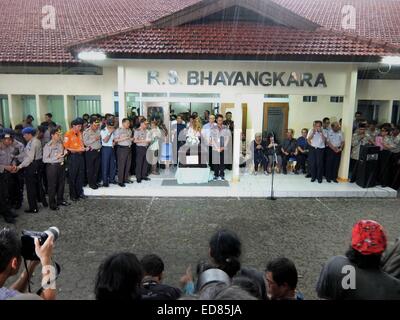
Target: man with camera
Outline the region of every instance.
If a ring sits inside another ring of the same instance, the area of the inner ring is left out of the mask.
[[[54,236],[50,233],[45,241],[41,246],[38,239],[34,237],[35,253],[39,260],[29,261],[27,265],[27,271],[22,272],[18,279],[8,288],[4,287],[7,280],[18,273],[22,260],[22,255],[23,245],[15,230],[5,228],[0,231],[0,300],[15,299],[37,299],[36,295],[24,296],[29,283],[29,280],[39,263],[42,265],[42,289],[39,297],[45,300],[53,300],[56,298],[55,279],[54,269],[51,264],[52,255],[54,244],[53,242]]]

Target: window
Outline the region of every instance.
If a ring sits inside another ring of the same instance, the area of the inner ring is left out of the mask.
[[[344,98],[342,97],[344,96],[331,96],[330,98],[330,102],[333,103],[343,103]]]
[[[317,102],[317,96],[303,96],[303,102]]]

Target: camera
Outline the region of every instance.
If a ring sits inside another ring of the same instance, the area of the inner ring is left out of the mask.
[[[60,233],[58,227],[51,227],[47,230],[42,232],[25,230],[22,231],[21,241],[22,243],[21,254],[24,259],[32,261],[35,260],[41,260],[37,256],[35,252],[35,247],[34,240],[35,238],[39,239],[39,245],[43,245],[46,240],[47,240],[48,236],[52,234],[55,242],[58,238]]]

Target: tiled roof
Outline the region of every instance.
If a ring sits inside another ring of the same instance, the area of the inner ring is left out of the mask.
[[[400,0],[271,0],[276,3],[326,28],[345,31],[364,37],[394,44],[400,45]],[[342,8],[348,5],[355,7],[356,21],[355,29],[349,29],[343,30],[342,25],[343,18],[346,14],[342,12]]]
[[[108,34],[118,33],[127,29],[137,28],[148,25],[153,21],[199,2],[201,0],[0,0],[0,62],[25,63],[77,63],[69,51],[68,45]],[[400,45],[400,1],[394,0],[272,0],[277,3],[311,20],[328,28],[341,29],[341,8],[343,4],[353,4],[357,10],[357,28],[353,33],[363,36],[385,41]],[[325,48],[330,52],[340,52],[345,42],[340,42],[329,48],[326,39],[332,39],[326,34],[323,38],[319,32],[313,36],[304,31],[304,41],[310,41],[304,54],[313,48],[320,52]],[[46,30],[42,28],[42,8],[47,5],[53,5],[56,11],[56,28]],[[164,35],[160,47],[167,46],[169,42],[178,41],[187,28],[184,28],[175,36],[175,40],[169,39],[175,35]],[[144,30],[141,36],[156,41],[155,35],[165,34],[171,31]],[[224,34],[212,37],[225,40],[240,51],[246,49],[240,44],[235,44],[232,39],[226,40]],[[295,45],[288,49],[289,44],[281,44],[282,51],[296,51]],[[211,50],[222,50],[220,43],[215,43],[215,48],[202,48],[205,52]],[[319,47],[310,44],[312,36],[315,41],[321,41]],[[148,44],[148,48],[157,47],[154,42]],[[294,32],[297,40],[302,39],[298,32]],[[361,44],[360,52],[364,52],[365,44]],[[193,42],[193,48],[199,50],[198,46]],[[266,41],[259,40],[267,46]],[[330,35],[344,40],[339,36]],[[188,48],[182,44],[182,49]],[[186,41],[191,37],[185,36]],[[252,45],[251,50],[257,49]],[[214,43],[211,38],[209,43]],[[244,30],[242,34],[249,32]]]
[[[105,34],[119,31],[137,26],[143,26],[166,15],[170,14],[199,1],[198,0],[74,0],[0,0],[0,62],[24,62],[39,63],[43,62],[50,63],[73,62],[73,58],[66,48],[67,44]],[[42,8],[50,4],[55,8],[56,16],[56,30],[42,28],[42,18],[46,16],[42,12]]]
[[[284,27],[270,26],[243,22],[241,23],[215,23],[203,25],[188,25],[165,28],[147,28],[128,32],[102,39],[86,45],[75,48],[76,52],[82,50],[100,50],[114,57],[133,56],[172,55],[183,56],[187,55],[224,56],[261,56],[294,55],[358,56],[378,56],[391,53],[393,49],[385,48],[381,45],[370,43],[325,30],[308,31],[292,29]]]

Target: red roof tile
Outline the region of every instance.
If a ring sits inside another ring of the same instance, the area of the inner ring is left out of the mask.
[[[276,3],[308,19],[329,29],[339,30],[349,32],[366,38],[375,39],[384,42],[400,45],[400,0],[271,0]],[[343,30],[342,25],[342,18],[343,20],[342,8],[347,5],[351,5],[355,8],[356,18],[356,27],[354,30],[350,29]]]
[[[146,28],[116,35],[74,48],[75,52],[83,50],[100,50],[112,56],[159,55],[163,54],[178,55],[212,55],[225,56],[229,55],[240,56],[304,55],[349,56],[379,56],[393,52],[393,49],[386,49],[381,45],[358,40],[344,35],[331,32],[325,30],[309,31],[291,29],[284,27],[269,26],[243,22],[241,23],[216,23],[204,25],[188,25],[165,28]]]

